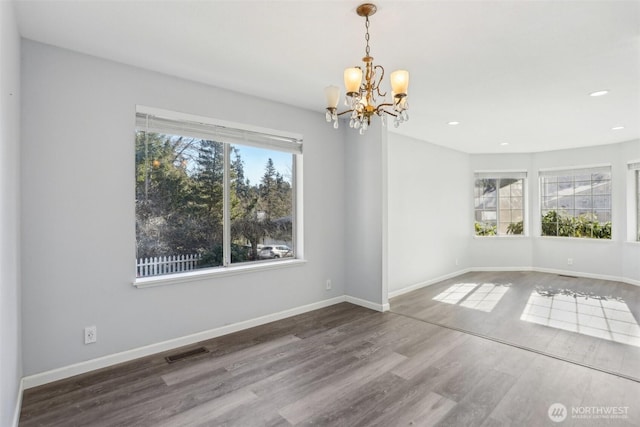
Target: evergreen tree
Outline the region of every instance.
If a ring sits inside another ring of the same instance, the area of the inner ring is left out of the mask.
[[[260,189],[256,186],[251,186],[249,180],[244,180],[244,172],[242,159],[238,151],[236,151],[231,166],[232,175],[231,180],[232,185],[230,197],[231,225],[232,239],[235,243],[240,244],[245,243],[239,238],[244,237],[251,247],[248,254],[248,260],[258,260],[258,255],[257,245],[272,231],[272,222],[266,217],[261,209],[261,204]]]
[[[185,147],[188,143],[181,138],[152,133],[138,132],[136,139],[136,228],[139,257],[146,257],[173,254],[173,248],[177,245],[172,240],[174,235],[172,222],[176,212],[190,195],[189,180],[185,166]]]
[[[203,259],[200,266],[214,266],[222,264],[223,221],[223,199],[224,147],[222,143],[194,138],[152,133],[138,132],[136,138],[136,232],[139,258],[172,255],[201,254]],[[232,262],[258,259],[257,245],[267,237],[279,240],[291,240],[291,214],[292,186],[276,169],[272,159],[267,160],[264,174],[258,184],[252,184],[245,176],[244,163],[239,150],[233,146],[231,151],[230,168],[229,208],[231,224]]]
[[[198,146],[198,153],[196,161],[197,166],[194,178],[195,182],[193,194],[193,207],[189,221],[189,225],[186,229],[194,233],[186,236],[194,250],[205,250],[204,257],[208,265],[222,265],[223,219],[223,203],[224,147],[223,143],[206,140],[200,140]]]
[[[267,218],[270,220],[274,217],[277,203],[276,184],[276,179],[277,173],[271,158],[269,158],[265,167],[265,173],[261,179],[261,183],[259,188],[260,202],[260,206]]]

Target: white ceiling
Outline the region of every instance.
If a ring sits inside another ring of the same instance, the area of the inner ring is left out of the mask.
[[[371,19],[371,54],[388,72],[401,67],[411,71],[409,95],[411,121],[392,131],[469,153],[532,152],[614,143],[640,138],[640,1],[403,1],[377,0],[378,11]],[[20,32],[25,38],[274,100],[319,112],[318,120],[324,120],[324,87],[330,84],[342,85],[342,69],[359,64],[364,52],[364,19],[354,13],[361,1],[237,1],[96,1],[18,0],[16,6]],[[591,91],[610,90],[607,96],[589,97]],[[449,121],[460,121],[460,126],[449,126]]]

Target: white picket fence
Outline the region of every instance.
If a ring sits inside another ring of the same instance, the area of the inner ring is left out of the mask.
[[[137,259],[136,268],[137,277],[143,277],[166,274],[183,272],[192,270],[196,268],[201,256],[197,254],[192,254],[188,255],[164,256],[159,257],[141,258]]]

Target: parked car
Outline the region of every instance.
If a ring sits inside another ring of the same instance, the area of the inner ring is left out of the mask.
[[[293,257],[293,251],[288,246],[284,245],[264,245],[259,252],[259,257],[262,259],[268,259],[288,257]]]

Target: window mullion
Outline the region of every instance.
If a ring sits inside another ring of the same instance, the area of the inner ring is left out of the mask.
[[[292,219],[292,246],[294,257],[298,258],[299,249],[297,244],[298,240],[297,225],[297,184],[295,179],[292,179],[292,192],[291,199],[292,207],[291,205]],[[296,166],[297,156],[294,154],[292,154],[292,176],[295,177],[297,176]]]
[[[640,169],[636,171],[636,226],[637,232],[636,241],[640,241]]]
[[[223,178],[223,265],[228,267],[231,263],[231,244],[230,209],[230,144],[225,143],[223,153],[224,157]]]
[[[501,200],[500,195],[501,183],[501,179],[499,178],[497,179],[496,180],[496,235],[500,234],[501,217],[500,213],[501,207]]]
[[[595,204],[594,197],[594,180],[593,175],[594,174],[590,175],[590,200],[591,198],[590,204],[591,204],[590,208],[590,212],[592,220],[592,221],[596,219],[594,204]],[[593,221],[592,224],[590,228],[590,237],[593,238],[594,236],[593,230],[594,232]]]

